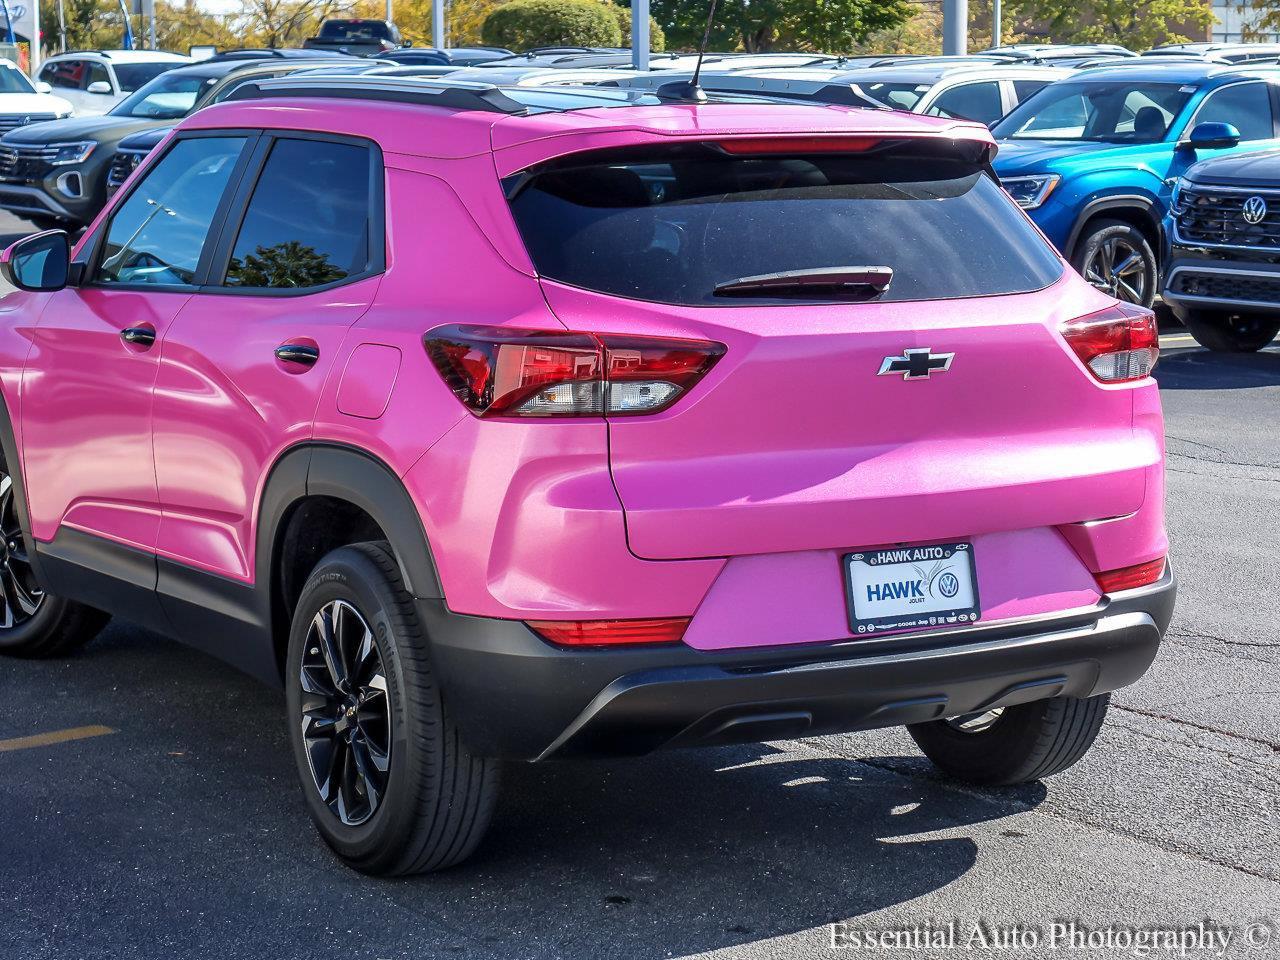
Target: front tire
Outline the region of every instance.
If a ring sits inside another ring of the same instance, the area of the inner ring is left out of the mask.
[[[1180,318],[1193,338],[1202,346],[1214,352],[1235,353],[1257,352],[1272,342],[1280,331],[1280,319],[1270,315],[1250,314],[1235,314],[1213,311],[1195,310],[1181,313]]]
[[[963,782],[993,786],[1020,784],[1038,780],[1069,768],[1087,753],[1100,730],[1109,705],[1109,693],[1089,698],[1057,697],[983,713],[907,726],[908,732],[928,758],[943,772]]]
[[[1155,300],[1158,272],[1158,261],[1145,235],[1131,224],[1116,220],[1102,219],[1089,224],[1080,238],[1071,259],[1072,265],[1088,282],[1120,300],[1150,308]]]
[[[109,615],[67,599],[48,594],[36,579],[29,555],[30,545],[22,530],[18,512],[17,493],[4,458],[0,454],[0,655],[30,658],[49,658],[65,655],[85,645],[100,633],[110,620]]]
[[[425,632],[387,543],[366,543],[340,548],[323,558],[308,580],[297,605],[290,637],[286,677],[289,733],[308,809],[324,841],[352,868],[371,875],[405,875],[433,871],[459,864],[473,853],[488,828],[497,798],[499,775],[498,761],[473,755],[463,742],[432,675]]]

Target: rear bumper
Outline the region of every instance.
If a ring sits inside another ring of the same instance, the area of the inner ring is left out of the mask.
[[[1159,584],[1105,598],[1095,607],[1046,617],[901,636],[827,644],[704,652],[687,647],[578,651],[551,647],[518,622],[461,616],[449,612],[440,601],[418,601],[432,641],[432,661],[453,714],[473,751],[526,761],[569,756],[636,755],[671,746],[710,745],[816,735],[915,723],[1062,695],[1086,697],[1111,691],[1138,681],[1153,661],[1172,614],[1176,589],[1171,570]]]

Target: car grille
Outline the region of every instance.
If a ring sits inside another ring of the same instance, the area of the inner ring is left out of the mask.
[[[1261,191],[1221,190],[1182,187],[1175,212],[1178,239],[1188,243],[1239,247],[1268,250],[1280,248],[1280,193]],[[1258,224],[1247,223],[1244,214],[1244,204],[1255,196],[1260,198],[1266,203],[1266,214]]]
[[[147,155],[147,151],[121,150],[114,155],[108,171],[107,186],[109,191],[116,191]]]
[[[27,183],[41,179],[53,169],[52,161],[57,151],[57,147],[10,147],[0,146],[0,181]]]
[[[1280,273],[1273,277],[1238,273],[1202,273],[1184,269],[1176,271],[1170,285],[1173,293],[1193,297],[1202,297],[1218,300],[1273,304],[1280,304]]]
[[[0,115],[0,134],[32,123],[56,120],[55,114],[31,114],[29,115]]]

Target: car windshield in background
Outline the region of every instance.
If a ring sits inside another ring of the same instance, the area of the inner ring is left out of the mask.
[[[911,111],[930,88],[930,84],[917,82],[903,83],[875,82],[855,83],[850,84],[854,91],[874,101],[896,109]]]
[[[0,72],[0,93],[35,93],[34,87],[22,72],[12,67],[4,67]]]
[[[1043,288],[1061,276],[1061,262],[985,170],[985,157],[927,156],[925,145],[885,146],[871,152],[800,155],[733,155],[712,144],[583,153],[507,179],[505,184],[516,221],[538,271],[549,279],[599,292],[646,301],[705,306],[833,300],[922,300],[1016,293]],[[869,274],[891,272],[891,284],[834,285],[825,296],[806,281],[791,286],[744,284],[742,279],[787,273],[802,278],[817,272],[848,278],[857,266]]]
[[[131,93],[138,90],[150,81],[171,69],[182,65],[181,61],[173,62],[137,63],[117,63],[113,64],[118,83],[122,92]]]
[[[1170,126],[1187,102],[1194,88],[1174,83],[1110,81],[1062,82],[1051,85],[1025,102],[994,126],[992,132],[997,139],[1037,139],[1041,140],[1150,143],[1161,141],[1167,136]]]
[[[144,119],[180,119],[190,112],[202,91],[214,83],[214,78],[202,77],[172,73],[166,73],[156,78],[120,103],[111,111],[111,115]]]
[[[336,21],[330,20],[323,24],[319,34],[320,38],[327,41],[352,42],[375,40],[392,40],[391,32],[385,24],[376,21],[368,22]]]

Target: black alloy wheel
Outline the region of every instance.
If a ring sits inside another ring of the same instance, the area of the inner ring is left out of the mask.
[[[0,590],[3,594],[0,612],[0,630],[10,630],[27,622],[38,613],[46,597],[36,580],[18,519],[13,478],[0,470]]]

